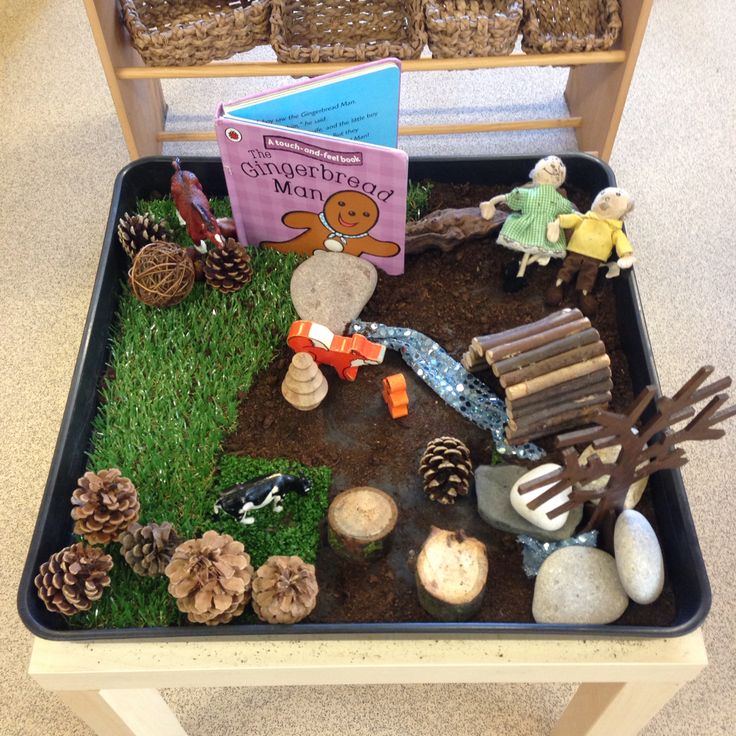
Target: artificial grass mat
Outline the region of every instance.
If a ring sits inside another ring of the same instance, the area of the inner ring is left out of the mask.
[[[296,554],[313,563],[316,554],[318,523],[324,512],[330,480],[328,468],[309,469],[292,463],[220,456],[222,441],[236,426],[239,397],[248,390],[256,373],[267,368],[296,315],[289,297],[290,277],[300,258],[267,249],[250,249],[254,277],[248,286],[233,294],[222,294],[204,284],[198,284],[182,303],[169,309],[153,309],[138,302],[124,283],[111,345],[110,365],[101,389],[102,404],[93,424],[92,448],[88,466],[92,471],[115,466],[137,486],[141,504],[141,523],[171,521],[182,539],[190,539],[211,529],[230,534],[244,543],[257,567],[271,554]],[[70,626],[114,628],[174,625],[181,621],[174,600],[166,593],[167,579],[138,577],[117,552],[118,545],[107,546],[115,559],[111,585],[96,607],[70,619]],[[247,528],[229,517],[213,515],[213,506],[219,489],[270,472],[304,472],[315,484],[309,497],[287,496],[281,516],[269,508],[258,511],[256,523]],[[138,202],[138,210],[168,220],[173,241],[185,246],[192,242],[179,224],[171,199]],[[218,218],[231,215],[227,199],[213,199],[210,206]]]

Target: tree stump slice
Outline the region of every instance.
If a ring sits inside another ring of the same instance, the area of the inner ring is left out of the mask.
[[[431,616],[441,621],[464,621],[473,617],[481,607],[487,581],[488,565],[486,547],[480,540],[466,536],[463,531],[454,532],[433,527],[417,559],[415,575],[420,604]]]
[[[372,487],[364,486],[349,489],[337,495],[330,505],[328,512],[328,538],[330,546],[340,557],[359,562],[372,561],[385,555],[390,548],[391,539],[398,517],[398,509],[393,499],[386,492]]]

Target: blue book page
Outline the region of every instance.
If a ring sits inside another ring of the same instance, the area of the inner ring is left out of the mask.
[[[230,108],[224,117],[236,120],[248,120],[291,127],[304,131],[324,134],[347,139],[395,148],[397,144],[400,79],[400,70],[395,64],[351,77],[335,77],[313,87],[287,89],[282,94],[263,101],[253,101],[235,109]]]

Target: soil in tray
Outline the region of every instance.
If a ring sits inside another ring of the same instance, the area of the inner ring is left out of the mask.
[[[417,464],[428,441],[443,434],[458,437],[469,446],[474,465],[491,463],[494,449],[489,434],[467,421],[437,397],[392,350],[380,366],[362,368],[355,383],[341,381],[330,367],[323,368],[331,389],[319,409],[300,413],[284,401],[279,390],[292,353],[284,348],[268,372],[261,373],[241,402],[237,432],[227,441],[226,451],[260,457],[291,458],[310,465],[327,465],[333,469],[332,496],[354,485],[373,485],[393,495],[399,507],[399,520],[391,553],[383,560],[364,566],[344,562],[326,545],[326,533],[316,562],[321,595],[309,622],[396,622],[432,620],[418,604],[411,563],[433,525],[449,529],[462,529],[486,543],[489,555],[489,587],[477,621],[530,623],[533,582],[523,574],[520,548],[513,535],[494,530],[477,515],[474,493],[449,507],[433,503],[424,495]],[[540,318],[551,311],[543,303],[543,292],[556,272],[554,267],[530,269],[528,288],[511,296],[501,290],[503,268],[514,255],[490,240],[463,245],[452,253],[429,252],[408,258],[404,275],[395,278],[380,274],[377,290],[361,316],[366,320],[411,327],[433,337],[458,360],[474,336],[495,332]],[[620,345],[615,316],[615,301],[611,283],[599,283],[601,306],[595,323],[611,357],[615,387],[613,409],[623,409],[632,398],[627,361]],[[620,623],[645,626],[669,625],[674,618],[674,600],[669,584],[656,603],[645,607],[631,603]],[[392,421],[381,396],[381,379],[397,371],[405,374],[410,398],[409,417]],[[432,194],[434,206],[463,206],[489,196],[488,190],[437,184]],[[655,524],[652,509],[646,495],[639,509]],[[477,375],[493,385],[491,371]],[[551,452],[551,440],[538,443]]]

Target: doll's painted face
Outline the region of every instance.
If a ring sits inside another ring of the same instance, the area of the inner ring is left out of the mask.
[[[376,203],[369,197],[363,193],[352,191],[340,191],[329,197],[324,206],[324,215],[327,222],[335,231],[347,235],[359,235],[367,232],[377,223],[379,212]]]
[[[556,156],[547,156],[537,162],[534,168],[530,173],[530,178],[537,184],[547,184],[557,188],[564,183],[566,176],[566,168],[561,159]]]
[[[592,205],[592,211],[601,217],[613,220],[621,220],[634,208],[634,202],[632,197],[624,190],[617,187],[609,187],[600,191],[596,197]]]

